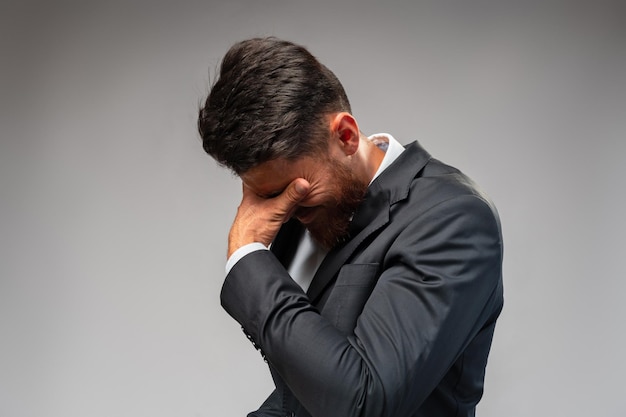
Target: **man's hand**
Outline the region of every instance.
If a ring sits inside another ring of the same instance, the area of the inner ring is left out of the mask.
[[[264,198],[257,195],[250,189],[243,185],[243,196],[229,234],[228,251],[228,258],[239,248],[250,243],[259,242],[267,246],[272,242],[283,223],[290,219],[298,203],[306,197],[310,190],[310,183],[302,178],[296,178],[277,197]]]

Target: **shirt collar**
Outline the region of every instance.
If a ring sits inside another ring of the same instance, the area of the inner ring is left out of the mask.
[[[392,164],[405,149],[392,135],[385,133],[380,133],[369,136],[368,139],[371,141],[384,151],[385,151],[385,155],[378,169],[370,182],[370,184],[386,169]]]

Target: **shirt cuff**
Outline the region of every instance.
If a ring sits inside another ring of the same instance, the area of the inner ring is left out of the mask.
[[[247,244],[243,246],[238,249],[228,258],[225,269],[227,275],[230,271],[239,260],[250,253],[260,250],[269,250],[266,246],[261,243],[257,242],[252,242],[254,243]]]

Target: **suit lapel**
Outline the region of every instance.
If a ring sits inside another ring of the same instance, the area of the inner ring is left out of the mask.
[[[340,269],[349,259],[363,242],[376,231],[384,227],[390,220],[390,209],[392,205],[408,197],[409,188],[412,181],[424,167],[431,157],[416,141],[406,147],[405,151],[370,185],[364,201],[357,211],[350,225],[350,238],[343,244],[330,251],[318,269],[307,292],[308,296],[312,303],[316,303],[326,287],[330,284]]]
[[[343,244],[335,248],[327,255],[317,271],[307,292],[310,300],[314,303],[326,287],[336,275],[339,270],[367,237],[387,224],[389,220],[389,199],[381,198],[369,200],[368,204],[362,206],[356,214],[350,226],[350,238]]]

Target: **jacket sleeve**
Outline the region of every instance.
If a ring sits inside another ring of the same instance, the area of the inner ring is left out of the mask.
[[[314,417],[383,416],[408,416],[415,411],[498,307],[496,293],[501,277],[502,245],[497,217],[485,200],[473,195],[464,195],[440,203],[408,223],[384,251],[382,272],[356,323],[353,334],[347,335],[336,328],[312,306],[307,297],[270,252],[261,251],[250,254],[237,263],[226,278],[221,294],[223,307],[244,329],[303,405]]]

